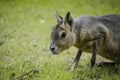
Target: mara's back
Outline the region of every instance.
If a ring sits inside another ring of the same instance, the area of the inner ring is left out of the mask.
[[[111,32],[112,30],[113,34],[118,34],[119,33],[120,35],[120,15],[107,15],[103,16],[100,16],[96,18],[103,23],[109,30]]]

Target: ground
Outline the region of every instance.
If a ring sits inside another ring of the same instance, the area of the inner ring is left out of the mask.
[[[91,55],[90,53],[84,53],[81,58],[77,69],[73,71],[69,70],[70,67],[74,58],[76,50],[77,49],[73,47],[65,51],[58,55],[52,55],[50,51],[49,52],[50,38],[52,27],[56,24],[55,17],[55,11],[58,10],[61,15],[65,16],[66,12],[69,11],[71,12],[73,17],[75,18],[81,15],[87,15],[96,16],[108,14],[120,14],[120,4],[119,6],[120,1],[118,0],[65,0],[0,0],[0,80],[116,80],[120,79],[120,66],[119,64],[114,66],[104,67],[99,67],[101,68],[96,67],[92,70],[91,71],[89,67]],[[104,61],[106,61],[106,59],[99,56],[97,56],[97,62]]]

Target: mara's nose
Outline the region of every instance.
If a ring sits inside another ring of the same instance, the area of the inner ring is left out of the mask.
[[[53,51],[54,51],[55,48],[54,47],[50,47],[50,50]]]
[[[55,47],[51,45],[50,48],[51,51],[54,51],[55,49]]]

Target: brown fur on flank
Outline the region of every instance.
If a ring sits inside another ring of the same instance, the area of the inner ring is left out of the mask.
[[[92,57],[91,62],[94,65],[96,57],[96,53],[100,55],[101,56],[114,61],[116,62],[120,62],[120,15],[108,15],[95,17],[91,16],[81,16],[73,20],[72,16],[71,16],[70,12],[67,13],[64,19],[59,15],[57,11],[56,12],[56,16],[57,24],[54,28],[51,35],[51,41],[50,50],[51,50],[53,54],[57,54],[61,52],[66,49],[67,49],[72,46],[74,46],[79,49],[77,54],[81,54],[83,53],[80,51],[93,53],[93,59]],[[77,62],[76,62],[78,65],[79,59],[75,58]],[[81,55],[78,56],[76,55],[76,57],[80,57]]]

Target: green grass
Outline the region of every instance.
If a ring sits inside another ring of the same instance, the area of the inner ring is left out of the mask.
[[[71,12],[74,18],[75,18],[81,15],[90,15],[95,16],[107,14],[120,14],[120,7],[119,5],[120,1],[118,0],[0,0],[0,80],[9,80],[13,79],[20,80],[116,80],[120,79],[120,70],[119,70],[120,65],[117,65],[114,67],[119,69],[116,72],[112,67],[95,68],[93,71],[89,69],[90,58],[91,56],[90,54],[84,53],[81,58],[79,66],[75,71],[72,71],[68,70],[72,63],[73,59],[75,55],[75,48],[73,47],[68,50],[66,50],[59,55],[51,55],[49,50],[50,38],[50,34],[53,26],[56,24],[55,19],[55,10],[58,10],[61,15],[64,16],[68,10],[69,11]],[[105,59],[98,56],[97,57],[97,62]]]

